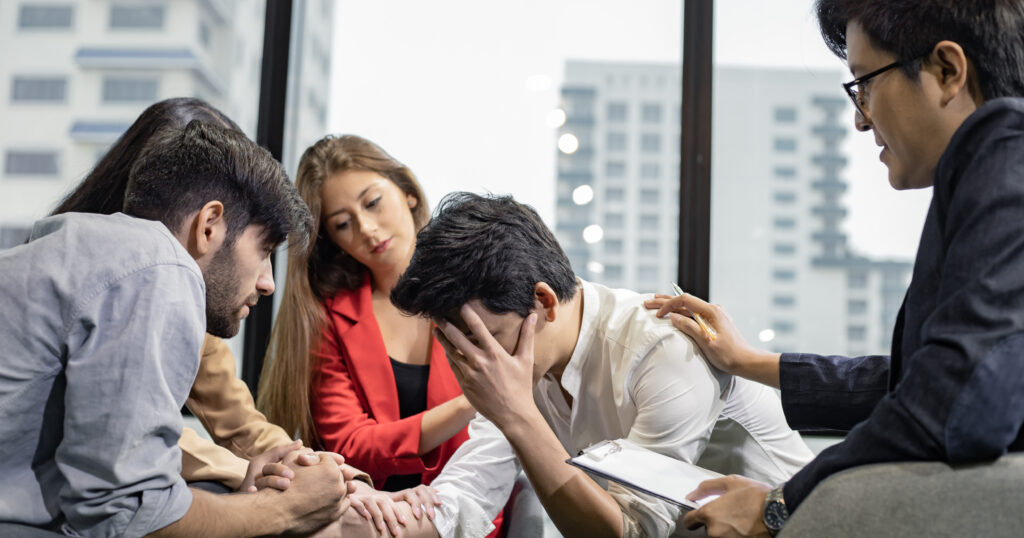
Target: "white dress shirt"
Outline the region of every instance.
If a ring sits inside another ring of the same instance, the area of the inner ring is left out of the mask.
[[[647,296],[581,281],[584,308],[578,342],[559,382],[551,375],[543,377],[534,388],[535,404],[570,455],[600,441],[624,438],[654,451],[726,474],[737,473],[773,484],[783,482],[813,457],[797,433],[787,426],[777,394],[768,387],[724,374],[708,365],[693,342],[674,328],[670,321],[658,318],[642,305]],[[498,429],[480,416],[470,424],[470,439],[458,449],[432,486],[439,490],[443,503],[434,522],[441,536],[483,537],[492,529],[491,521],[505,503],[520,467],[513,451]],[[614,484],[601,483],[622,507],[628,526],[649,537],[670,535],[681,511],[671,504]],[[571,407],[561,391],[572,397]]]

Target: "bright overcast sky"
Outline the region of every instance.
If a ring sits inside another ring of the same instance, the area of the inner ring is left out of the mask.
[[[680,62],[681,0],[528,0],[498,3],[475,0],[399,1],[345,1],[339,1],[336,11],[333,82],[328,127],[333,133],[355,133],[372,139],[416,171],[432,203],[451,190],[508,192],[537,208],[546,221],[553,222],[554,132],[544,124],[549,111],[558,105],[558,89],[566,59],[660,62]],[[819,36],[809,0],[719,0],[716,13],[715,62],[726,65],[846,70],[844,65],[827,51]],[[852,162],[844,174],[851,186],[845,201],[851,210],[845,226],[857,251],[874,256],[913,257],[931,191],[897,193],[890,188],[871,135],[851,131],[846,143]]]

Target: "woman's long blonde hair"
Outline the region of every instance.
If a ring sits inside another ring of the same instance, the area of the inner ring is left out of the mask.
[[[312,213],[314,222],[311,235],[315,240],[309,249],[289,256],[280,308],[272,330],[268,354],[262,370],[258,393],[258,406],[271,422],[279,425],[291,434],[297,433],[307,446],[319,445],[311,415],[310,396],[316,352],[327,320],[323,302],[343,290],[354,290],[361,286],[367,269],[352,257],[347,255],[324,233],[321,219],[322,187],[328,179],[348,170],[372,171],[390,180],[406,194],[418,200],[411,212],[417,231],[429,221],[429,209],[419,183],[410,169],[392,157],[374,143],[354,135],[324,137],[306,150],[300,161],[296,178],[296,187]]]

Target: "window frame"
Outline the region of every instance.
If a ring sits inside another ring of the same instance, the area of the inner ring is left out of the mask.
[[[289,62],[293,13],[292,1],[266,1],[263,53],[261,63],[261,78],[256,136],[256,142],[261,146],[267,148],[275,159],[281,161],[283,157],[287,100]],[[273,293],[258,302],[251,310],[250,316],[246,318],[240,377],[247,385],[255,400],[273,323]],[[273,266],[277,260],[276,252],[272,252],[270,258]]]
[[[699,297],[708,298],[710,278],[711,192],[711,135],[714,2],[699,0],[683,0],[683,22],[681,106],[677,110],[680,131],[677,140],[680,150],[679,164],[677,281],[687,291]],[[257,136],[257,142],[270,150],[273,156],[280,160],[283,153],[284,122],[293,11],[291,0],[267,2],[266,11]],[[255,398],[271,329],[273,296],[260,301],[247,319],[243,347],[242,376]],[[625,154],[630,150],[627,139],[626,147],[615,152]]]

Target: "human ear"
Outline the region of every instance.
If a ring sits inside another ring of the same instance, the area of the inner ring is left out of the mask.
[[[197,260],[208,258],[218,250],[223,245],[226,235],[226,222],[224,216],[224,208],[222,203],[218,201],[209,201],[201,208],[190,221],[188,227],[187,247],[191,255]]]
[[[970,63],[960,45],[952,41],[944,40],[936,44],[931,54],[927,57],[925,69],[932,73],[941,91],[941,104],[944,106],[948,104],[955,98],[962,95],[962,92],[967,91],[967,97],[973,97],[969,94],[977,92],[972,83]],[[981,98],[978,94],[974,99]]]
[[[557,307],[559,303],[556,292],[547,283],[543,282],[536,283],[534,292],[535,296],[535,304],[544,311],[540,313],[545,321],[550,322],[554,321],[557,316]]]
[[[410,209],[414,209],[418,204],[418,201],[416,197],[411,194],[406,194],[408,205]]]

